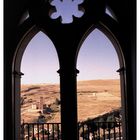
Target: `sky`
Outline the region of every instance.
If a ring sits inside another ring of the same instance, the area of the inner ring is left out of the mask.
[[[119,64],[117,55],[115,50],[112,44],[108,38],[100,31],[96,28],[85,40],[81,47],[78,57],[77,65],[77,69],[81,71],[80,72],[77,77],[78,80],[82,80],[103,79],[119,79],[119,76],[117,72],[116,72],[119,68]],[[24,53],[21,64],[21,72],[25,73],[21,80],[22,84],[48,83],[59,83],[59,74],[55,71],[59,70],[59,66],[58,57],[54,46],[52,42],[43,32],[38,32],[32,39],[27,46],[27,47]],[[54,20],[60,16],[61,14],[62,20],[62,24],[68,24],[72,22],[73,21],[72,16],[72,14],[79,18],[83,16],[85,14],[81,11],[78,11],[78,9],[77,4],[83,1],[79,0],[71,2],[71,0],[64,0],[64,4],[58,0],[54,0],[51,4],[56,6],[57,12],[56,12],[51,15],[52,20]],[[111,16],[111,14],[108,9],[106,9],[106,13]]]
[[[113,45],[111,42],[100,30],[96,29],[94,31],[90,33],[88,37],[86,38],[81,47],[78,57],[77,63],[77,67],[80,71],[80,73],[77,78],[79,79],[77,80],[100,79],[119,79],[119,74],[116,72],[119,68],[119,62],[117,54]]]
[[[119,64],[118,57],[114,48],[112,44],[108,38],[100,31],[96,28],[94,31],[90,33],[83,43],[79,52],[77,63],[77,69],[81,71],[80,72],[77,76],[78,80],[83,80],[102,79],[119,79],[119,74],[116,72],[119,68]],[[40,31],[40,32],[35,35],[29,43],[26,48],[22,59],[21,66],[21,70],[24,74],[24,76],[22,76],[22,84],[26,84],[45,83],[59,83],[59,75],[56,70],[59,70],[59,63],[57,54],[54,46],[52,42],[44,33]]]
[[[59,70],[59,66],[58,57],[54,46],[51,40],[42,32],[38,32],[32,39],[27,46],[23,55],[23,57],[21,63],[21,72],[25,73],[21,80],[22,84],[39,83],[58,83],[59,81],[59,74],[55,71]]]

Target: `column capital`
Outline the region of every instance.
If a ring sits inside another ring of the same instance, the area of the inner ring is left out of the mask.
[[[126,70],[125,67],[123,67],[119,68],[116,72],[119,72],[120,73],[125,71]]]
[[[24,73],[16,71],[13,72],[14,76],[21,78],[22,75],[24,75]]]
[[[57,73],[62,74],[67,71],[67,73],[71,73],[70,72],[77,74],[79,73],[79,70],[75,68],[76,69],[70,69],[72,70],[67,69],[69,70],[59,69],[57,72]]]

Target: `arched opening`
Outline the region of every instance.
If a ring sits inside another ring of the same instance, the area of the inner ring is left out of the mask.
[[[60,122],[61,117],[60,116],[61,103],[60,102],[59,75],[56,73],[59,68],[59,63],[56,51],[52,42],[49,38],[43,31],[39,31],[35,26],[25,37],[19,45],[19,49],[18,49],[15,57],[15,61],[13,69],[14,75],[13,79],[14,89],[13,93],[15,96],[15,122],[16,132],[15,130],[16,139],[31,139],[45,137],[49,136],[51,138],[54,132],[61,129]]]
[[[77,82],[78,116],[78,120],[80,123],[80,133],[79,137],[82,137],[97,138],[111,139],[112,138],[116,139],[117,138],[121,139],[125,137],[125,125],[121,118],[125,118],[124,111],[125,113],[124,99],[124,85],[121,83],[125,83],[122,75],[117,74],[118,69],[124,67],[122,54],[117,45],[117,42],[115,45],[115,39],[112,37],[108,38],[104,32],[111,36],[107,30],[104,27],[100,26],[98,28],[94,28],[84,39],[85,39],[82,43],[78,56],[77,63],[77,67],[80,72],[77,78]]]

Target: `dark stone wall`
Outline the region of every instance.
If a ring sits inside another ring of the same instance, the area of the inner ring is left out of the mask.
[[[96,10],[100,11],[92,15],[91,16],[91,12],[87,12],[85,17],[84,17],[78,21],[76,18],[74,23],[69,25],[63,25],[58,22],[60,21],[52,22],[48,19],[43,21],[45,15],[34,17],[34,13],[39,14],[40,9],[35,4],[37,0],[34,1],[30,0],[5,0],[4,3],[4,140],[15,140],[14,132],[15,124],[15,111],[14,107],[15,101],[13,87],[13,80],[12,76],[13,70],[13,61],[18,44],[23,35],[35,24],[39,30],[42,29],[46,32],[53,42],[56,47],[58,54],[60,62],[60,68],[59,72],[61,77],[61,96],[63,103],[62,111],[63,111],[65,117],[62,117],[62,121],[66,123],[71,118],[69,129],[66,125],[62,126],[65,133],[66,134],[62,137],[66,140],[70,139],[67,133],[74,132],[71,138],[75,138],[77,129],[75,126],[77,122],[76,114],[71,115],[67,110],[71,110],[76,113],[77,108],[75,108],[76,104],[76,75],[78,71],[76,69],[76,60],[78,49],[78,44],[85,32],[89,29],[92,24],[96,25],[105,16],[103,15],[104,3],[110,6],[116,15],[118,20],[116,27],[110,23],[110,28],[119,41],[121,45],[126,65],[126,90],[127,96],[126,96],[128,116],[127,115],[128,127],[128,140],[136,140],[136,0],[113,0],[99,1],[95,3],[91,1],[86,1],[82,6],[89,7],[89,11],[93,9],[91,3],[96,5],[100,4],[100,9],[96,8]],[[29,7],[30,9],[31,19],[23,25],[19,26],[19,21],[22,15]],[[64,92],[67,92],[68,96],[65,96]],[[103,19],[104,22],[107,19]],[[47,23],[47,29],[46,25]]]

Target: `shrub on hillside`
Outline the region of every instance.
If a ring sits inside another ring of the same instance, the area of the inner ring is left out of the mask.
[[[60,105],[61,103],[61,101],[57,98],[56,97],[55,103],[56,105]]]
[[[38,123],[46,123],[46,117],[45,116],[41,114],[42,115],[38,116],[38,121],[37,119]]]
[[[54,112],[59,112],[59,106],[55,104],[52,104],[50,107],[50,109]]]

